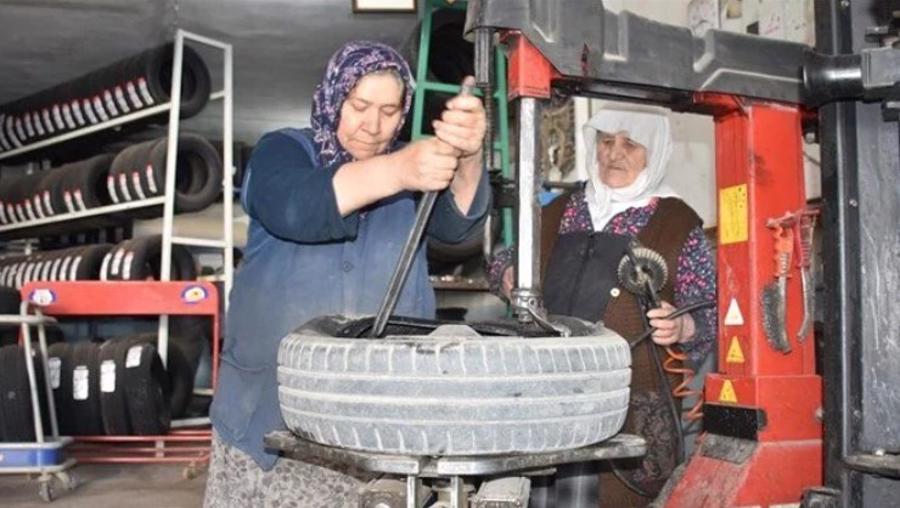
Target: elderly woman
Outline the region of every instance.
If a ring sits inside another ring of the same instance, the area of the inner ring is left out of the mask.
[[[603,110],[584,126],[588,157],[594,163],[587,185],[581,190],[557,198],[543,209],[542,259],[545,304],[550,313],[570,315],[594,322],[600,321],[630,341],[644,334],[646,324],[637,300],[620,286],[615,272],[629,244],[636,241],[662,255],[668,266],[668,279],[662,290],[660,307],[645,313],[653,329],[651,346],[646,342],[633,350],[633,373],[631,401],[626,430],[648,438],[648,454],[642,464],[619,464],[619,473],[645,493],[656,493],[673,469],[677,437],[663,396],[649,352],[651,347],[669,346],[681,349],[698,366],[713,347],[716,334],[715,309],[698,310],[673,319],[665,319],[678,306],[716,300],[716,283],[713,260],[698,215],[668,187],[662,184],[672,149],[669,120],[665,112],[654,110],[627,111]],[[598,472],[604,465],[577,464],[560,470],[553,485],[534,485],[532,506],[583,506],[574,500],[579,498],[589,506],[597,506]],[[513,251],[502,251],[490,262],[489,277],[494,292],[508,299],[513,283]],[[637,506],[648,502],[604,476],[600,497],[606,506]]]
[[[327,314],[375,314],[387,287],[388,280],[414,220],[417,192],[441,190],[427,233],[452,244],[468,237],[489,207],[489,186],[481,165],[485,118],[480,99],[461,95],[450,101],[441,119],[435,122],[436,137],[401,145],[396,138],[411,104],[413,83],[407,63],[391,48],[374,42],[351,42],[334,54],[313,100],[311,129],[285,129],[265,134],[252,154],[243,187],[242,203],[250,219],[248,243],[231,295],[218,387],[211,410],[214,434],[205,505],[229,507],[265,506],[332,507],[356,506],[360,472],[340,472],[297,461],[283,460],[263,446],[264,434],[284,427],[277,400],[276,353],[281,338],[312,317]],[[398,315],[434,317],[436,300],[428,279],[424,248],[420,248],[397,306]]]

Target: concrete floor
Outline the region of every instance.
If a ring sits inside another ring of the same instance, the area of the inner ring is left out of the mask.
[[[54,481],[55,502],[48,505],[38,497],[38,483],[22,475],[0,476],[0,505],[7,507],[36,508],[58,507],[63,508],[104,508],[108,507],[147,508],[192,508],[201,507],[206,480],[205,471],[191,481],[182,477],[183,465],[99,465],[85,464],[77,466],[72,470],[81,484],[73,491],[65,491]]]

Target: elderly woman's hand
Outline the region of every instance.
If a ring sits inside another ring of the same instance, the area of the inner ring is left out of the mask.
[[[673,319],[663,319],[668,315],[676,311],[676,308],[667,302],[663,301],[659,308],[650,310],[647,314],[650,325],[655,328],[651,339],[657,344],[661,346],[669,346],[676,343],[682,343],[690,341],[696,332],[694,320],[689,313],[680,316]]]
[[[427,138],[410,143],[393,156],[399,159],[398,170],[401,186],[404,190],[415,191],[438,191],[447,188],[453,180],[458,163],[459,150],[447,144],[436,138]]]
[[[448,101],[440,120],[434,120],[433,125],[437,138],[460,151],[460,159],[474,159],[480,161],[486,129],[486,118],[484,109],[481,99],[472,95],[464,95],[460,94]],[[474,79],[467,77],[466,79],[474,83]]]

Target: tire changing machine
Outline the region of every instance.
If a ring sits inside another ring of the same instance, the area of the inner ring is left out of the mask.
[[[855,506],[866,496],[859,474],[897,477],[899,468],[888,446],[866,456],[849,430],[858,427],[862,412],[847,405],[860,405],[864,395],[832,354],[826,348],[825,383],[835,382],[835,396],[826,398],[823,412],[823,379],[817,374],[812,329],[803,324],[813,316],[802,263],[792,262],[780,272],[774,261],[788,249],[783,237],[807,216],[801,145],[804,131],[815,136],[816,108],[838,100],[881,102],[887,123],[876,128],[890,134],[891,165],[897,166],[896,111],[900,102],[900,51],[889,43],[867,46],[847,37],[861,35],[860,23],[874,23],[865,33],[889,37],[896,29],[894,1],[817,1],[821,53],[801,44],[713,30],[696,39],[686,28],[664,25],[626,12],[612,14],[598,2],[499,0],[469,0],[466,29],[476,38],[476,79],[483,84],[487,75],[490,45],[499,40],[509,51],[509,98],[514,100],[519,130],[517,155],[518,251],[514,312],[521,325],[552,326],[542,308],[538,265],[540,220],[537,198],[540,106],[552,92],[660,105],[679,111],[711,115],[715,123],[718,209],[719,371],[706,377],[704,435],[696,453],[675,474],[654,505],[678,507],[763,506],[804,501],[805,506]],[[369,493],[393,493],[367,506],[421,506],[421,477],[448,478],[446,507],[470,506],[462,479],[467,476],[519,475],[482,484],[498,496],[472,496],[471,507],[527,506],[527,494],[518,480],[527,474],[550,474],[554,465],[593,458],[598,460],[640,456],[645,445],[639,437],[620,435],[599,445],[557,454],[466,458],[385,456],[321,446],[287,433],[272,433],[265,442],[289,456],[355,465],[368,470],[407,476],[407,482],[385,483]],[[857,322],[861,305],[849,291],[866,276],[865,267],[847,265],[844,248],[825,259],[838,263],[838,285],[825,296],[842,318],[828,320],[843,357],[860,343],[839,325]],[[858,199],[854,197],[825,205],[826,238],[848,240],[847,233],[859,233]],[[824,179],[826,200],[855,191],[857,184],[840,164],[836,173]],[[826,148],[833,149],[853,136],[827,115],[819,127]],[[785,286],[779,301],[764,303],[765,288],[782,278]],[[898,209],[896,192],[870,210],[876,215]],[[897,266],[872,258],[873,270],[897,274]],[[883,216],[880,228],[896,227],[896,217]],[[885,230],[880,242],[896,241],[896,231]],[[887,12],[888,21],[863,18],[874,13]],[[897,174],[882,171],[882,176],[897,184]],[[834,440],[823,445],[823,426]],[[867,460],[849,461],[851,450]],[[773,313],[780,330],[772,332]],[[835,155],[823,149],[823,161]],[[870,500],[881,499],[873,487]],[[891,277],[894,291],[900,278]]]

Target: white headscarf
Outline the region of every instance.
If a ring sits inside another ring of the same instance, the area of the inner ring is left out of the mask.
[[[670,124],[667,111],[659,108],[642,108],[633,110],[617,109],[603,109],[592,117],[583,128],[590,179],[585,189],[586,199],[595,231],[601,231],[614,216],[630,208],[646,206],[652,198],[677,196],[674,190],[662,183],[672,151],[673,146],[670,129]],[[600,178],[596,154],[596,140],[598,132],[605,132],[613,135],[622,131],[627,132],[629,138],[644,146],[647,150],[647,165],[634,182],[625,187],[612,188],[603,183]]]

